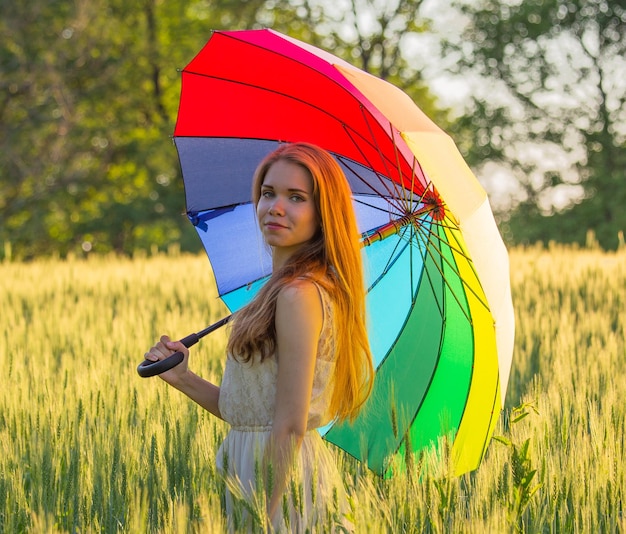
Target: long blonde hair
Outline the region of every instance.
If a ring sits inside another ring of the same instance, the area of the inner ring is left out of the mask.
[[[276,343],[275,316],[277,296],[281,289],[299,277],[313,280],[327,291],[333,301],[337,327],[335,340],[336,358],[334,385],[329,410],[338,420],[353,419],[371,392],[374,373],[366,329],[365,290],[358,230],[352,205],[350,187],[336,160],[325,150],[307,143],[284,144],[266,157],[257,168],[253,180],[252,196],[255,207],[259,201],[263,182],[270,167],[280,159],[302,166],[312,176],[314,201],[321,226],[314,237],[289,258],[285,265],[274,273],[250,303],[235,314],[228,344],[228,353],[246,362],[256,353],[263,359],[273,353]]]

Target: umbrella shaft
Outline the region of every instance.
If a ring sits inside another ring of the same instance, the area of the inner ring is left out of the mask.
[[[402,228],[408,225],[416,223],[420,216],[429,211],[429,208],[422,209],[409,213],[402,217],[377,228],[366,233],[362,234],[361,245],[363,247],[369,246],[376,242],[381,241],[391,236],[399,233]]]

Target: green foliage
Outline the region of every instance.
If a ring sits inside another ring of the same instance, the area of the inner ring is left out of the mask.
[[[509,467],[512,481],[512,493],[509,498],[508,507],[508,520],[515,529],[520,532],[524,531],[524,513],[530,504],[533,497],[542,486],[542,484],[533,482],[538,471],[533,466],[532,456],[530,450],[531,439],[527,438],[521,443],[515,443],[510,439],[504,436],[494,436],[494,440],[504,444],[510,449],[511,455]],[[511,424],[515,424],[525,419],[532,412],[538,415],[538,411],[534,403],[526,402],[514,408],[511,413]]]
[[[101,1],[76,4],[40,1],[27,4],[11,3],[2,12],[2,83],[8,95],[0,108],[0,116],[4,126],[1,131],[0,177],[2,224],[0,239],[12,241],[16,255],[27,257],[43,253],[88,250],[130,252],[151,242],[161,245],[181,239],[183,231],[181,184],[177,177],[176,158],[168,140],[177,106],[178,77],[175,68],[178,56],[162,44],[163,37],[157,32],[155,6],[148,2],[140,5]],[[146,235],[146,225],[153,227],[152,234]]]
[[[396,81],[405,80],[429,111],[435,112],[435,102],[423,83],[409,82],[408,64],[398,46],[404,31],[423,31],[413,21],[421,2],[402,0],[393,19],[395,26],[381,25],[379,38],[371,32],[366,40],[338,40],[342,17],[332,19],[318,6],[284,0],[217,0],[124,2],[120,0],[96,0],[78,3],[43,0],[1,3],[0,34],[0,242],[10,243],[12,257],[28,259],[39,255],[99,252],[133,253],[136,249],[163,249],[176,242],[182,250],[199,250],[200,243],[184,215],[185,203],[176,152],[170,140],[176,119],[180,86],[179,72],[208,40],[211,30],[269,27],[332,49],[352,61],[375,50],[388,55],[378,72]]]
[[[626,2],[603,0],[535,0],[527,1],[483,0],[476,2],[457,0],[457,4],[467,18],[468,24],[460,37],[448,43],[448,51],[459,58],[455,71],[464,75],[477,74],[489,85],[484,94],[476,95],[472,104],[457,125],[463,150],[472,166],[479,169],[488,162],[501,162],[514,175],[520,190],[517,210],[503,217],[508,238],[515,243],[556,240],[560,242],[584,244],[587,230],[593,230],[601,246],[610,250],[618,247],[618,231],[626,231],[626,184],[623,170],[626,165],[626,131],[624,117],[626,106],[626,87],[622,73],[626,67]]]

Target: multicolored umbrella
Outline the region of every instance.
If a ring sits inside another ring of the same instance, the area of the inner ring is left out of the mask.
[[[507,252],[500,237],[485,193],[450,139],[398,88],[364,72],[326,52],[270,30],[214,32],[207,44],[182,72],[182,93],[174,137],[185,183],[187,211],[209,256],[220,297],[233,312],[246,304],[271,272],[270,257],[259,232],[251,199],[251,177],[259,161],[282,142],[308,141],[329,150],[342,166],[351,185],[362,240],[368,287],[367,302],[376,375],[372,396],[354,424],[336,424],[320,430],[324,437],[383,475],[398,467],[408,450],[416,454],[447,436],[452,441],[452,457],[457,475],[475,469],[481,461],[503,404],[512,356],[514,322],[511,301]]]

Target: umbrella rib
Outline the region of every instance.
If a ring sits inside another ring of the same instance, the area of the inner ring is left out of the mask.
[[[337,158],[344,163],[345,166],[350,169],[353,174],[375,194],[380,197],[387,199],[397,209],[399,213],[405,213],[401,202],[399,202],[397,206],[395,204],[396,198],[393,191],[390,190],[382,176],[376,171],[371,168],[378,178],[379,182],[385,189],[389,196],[385,197],[378,191],[374,188],[372,184],[360,175],[348,162],[352,162],[353,161],[338,154]]]
[[[408,205],[413,205],[414,200],[415,178],[416,180],[415,166],[418,165],[417,158],[413,156],[413,160],[411,168],[411,183],[410,200],[410,204]],[[426,191],[426,187],[423,192],[420,196],[420,202],[423,197],[423,195]]]
[[[359,107],[366,126],[370,134],[371,139],[375,140],[376,138],[372,129],[366,113],[364,112],[365,108],[360,102]],[[387,163],[387,159],[384,155],[378,143],[374,143],[374,149],[378,152],[380,159],[382,163],[385,168],[387,175],[391,176]],[[352,136],[350,137],[356,148],[360,151],[362,156],[368,163],[373,168],[370,162]],[[344,124],[344,129],[348,126]]]
[[[392,141],[396,163],[397,171],[399,178],[399,183],[394,182],[394,187],[404,205],[405,213],[410,212],[410,205],[408,201],[413,192],[410,192],[408,197],[406,193],[407,189],[404,184],[403,175],[400,162],[398,148],[395,137],[395,133],[393,125],[389,122],[389,134]]]
[[[399,240],[390,254],[386,264],[382,270],[380,274],[370,285],[367,290],[367,293],[371,292],[374,288],[382,279],[388,272],[391,267],[396,263],[398,259],[406,248],[410,243],[405,243],[403,247],[400,249],[401,240]]]
[[[405,193],[407,189],[404,185],[403,175],[401,165],[400,156],[397,145],[393,125],[389,122],[389,134],[394,150],[396,170],[399,179],[398,181],[388,178],[393,184],[393,192],[381,181],[379,172],[375,171],[381,182],[385,187],[389,194],[399,199],[403,209],[401,211],[404,213],[410,213],[411,202],[408,200],[412,198],[415,181],[414,182],[415,175],[412,173],[411,191],[409,197]],[[347,134],[356,148],[361,154],[364,160],[367,161],[370,168],[375,169],[366,155],[362,151],[360,146],[352,135],[348,131],[347,125],[343,124]],[[370,114],[366,113],[363,105],[360,105],[361,114],[372,139],[376,138],[372,129],[369,118]],[[386,170],[389,177],[393,175],[388,165],[387,160],[383,153],[378,143],[373,143]]]
[[[465,258],[467,260],[471,263],[471,258],[463,251],[460,244],[456,238],[455,239],[456,246],[452,246],[450,242],[446,241],[440,236],[436,232],[431,234],[441,242],[445,243],[449,248]],[[454,224],[447,225],[437,221],[433,221],[431,226],[436,226],[440,228],[454,230],[459,230],[458,226]]]
[[[429,236],[428,241],[439,253],[443,260],[452,270],[466,289],[470,291],[487,310],[489,310],[489,306],[484,300],[467,282],[461,275],[457,268],[456,264],[454,264],[443,255],[440,249],[433,239],[429,237],[435,236],[440,243],[443,243],[453,251],[457,252],[456,248],[451,246],[449,242],[445,241],[438,235],[430,230],[424,230],[424,233],[428,233]],[[442,271],[440,271],[442,277],[461,308],[463,308],[459,300]],[[475,276],[476,274],[472,265],[472,261],[464,254],[460,254],[463,258],[467,260],[471,267]],[[429,247],[429,254],[432,254],[432,252]],[[471,324],[471,319],[466,315]],[[442,225],[436,225],[442,227]]]
[[[427,253],[429,255],[438,270],[443,281],[447,284],[443,273],[438,264],[438,260],[432,253],[427,246],[420,246],[419,249],[426,276],[433,295],[436,295],[435,284],[431,276],[430,270],[426,268],[427,262]],[[416,240],[420,238],[423,242],[425,244],[431,241],[426,237],[433,232],[429,229],[425,229],[425,227],[420,225],[421,226],[414,226],[411,231],[416,233]],[[435,301],[442,317],[444,317],[443,304],[441,303],[435,297]],[[440,252],[439,256],[443,257]]]
[[[456,236],[452,235],[457,246],[453,246],[451,242],[445,241],[436,233],[430,233],[434,236],[441,242],[445,243],[450,249],[464,258],[468,263],[476,279],[480,286],[479,278],[474,266],[472,259],[462,250],[461,245]],[[471,286],[470,287],[455,269],[455,272],[464,285],[466,285],[472,294],[474,294],[481,304],[488,310],[490,309],[488,304]],[[442,228],[448,228],[454,230],[458,230],[458,225],[444,225],[437,222],[435,225]],[[435,248],[437,248],[432,241],[429,240]]]
[[[456,249],[435,232],[421,224],[417,218],[405,217],[398,220],[402,226],[385,228],[392,231],[391,235],[398,234],[401,240],[405,240],[406,245],[402,250],[411,244],[414,238],[412,236],[407,239],[405,235],[407,226],[411,226],[411,233],[415,232],[416,236],[423,242],[425,246],[419,246],[420,251],[424,250],[433,261],[442,279],[452,294],[466,318],[471,324],[471,318],[466,312],[461,301],[448,281],[434,254],[433,249],[438,252],[439,257],[457,276],[463,285],[488,309],[487,305],[471,286],[461,277],[457,264],[453,264],[449,259],[444,256],[440,247],[444,244],[456,253]],[[369,291],[377,284],[395,262],[397,258],[392,260],[398,249],[398,244],[389,256],[389,260],[379,276],[371,285]],[[425,269],[431,289],[435,295],[434,283],[427,268]],[[364,235],[362,245],[367,246],[372,243],[366,240],[373,235]],[[389,236],[382,232],[372,234],[377,235],[378,239],[384,239]],[[426,266],[426,254],[421,253],[422,263]],[[431,224],[441,228],[446,227],[431,220]],[[471,264],[471,260],[463,253],[459,254]],[[440,313],[443,314],[442,304],[437,303]],[[413,287],[412,280],[412,270],[411,273],[411,288]],[[425,245],[430,243],[430,247]]]
[[[398,174],[398,181],[392,180],[395,195],[399,198],[402,205],[404,213],[410,213],[409,207],[407,204],[407,196],[402,192],[406,191],[404,184],[403,175],[398,155],[397,145],[393,125],[389,122],[389,135],[392,142],[397,167],[396,170]],[[364,112],[364,107],[361,105],[361,110],[364,121],[373,139],[375,138],[370,122],[367,116]],[[378,144],[376,146],[377,150],[390,177],[392,175],[391,170],[387,167],[387,163]]]
[[[444,283],[447,286],[462,312],[465,316],[470,324],[472,323],[471,317],[466,312],[459,298],[447,280],[442,268],[441,268],[430,247],[424,247],[429,256],[430,256]],[[439,258],[446,262],[455,273],[459,275],[454,266],[450,265],[449,261],[445,257],[441,251],[430,237],[435,234],[430,230],[425,230],[422,226],[419,232],[434,249],[439,253]],[[429,281],[434,294],[435,294],[433,283],[430,276],[430,273],[426,270]],[[438,307],[443,315],[443,303],[438,303]],[[424,260],[424,264],[426,264],[425,259]]]
[[[390,255],[390,259],[378,278],[372,283],[368,289],[368,292],[372,290],[394,264],[405,249],[410,246],[413,239],[413,237],[406,238],[403,234],[408,231],[413,232],[419,237],[421,237],[424,241],[428,241],[425,236],[426,232],[421,226],[416,228],[413,224],[409,228],[405,227],[401,229],[401,233],[398,233],[400,239]],[[435,292],[434,283],[427,268],[425,270],[433,295]],[[425,267],[426,265],[426,256],[420,252],[420,256]],[[403,240],[405,243],[404,247],[398,252],[399,245]],[[437,305],[442,315],[443,315],[443,310],[438,301]],[[442,272],[438,267],[438,269],[443,280],[447,284]],[[434,263],[437,264],[436,258],[430,253]],[[420,251],[428,249],[426,247],[419,247]],[[414,272],[411,269],[411,278]],[[412,294],[412,298],[416,297]],[[412,282],[410,287],[413,287]],[[394,257],[393,261],[390,260]]]
[[[362,150],[359,144],[351,133],[352,129],[347,127],[347,125],[343,124],[344,129],[347,135],[368,165],[371,168],[378,178],[380,184],[387,192],[391,198],[398,199],[400,208],[398,208],[400,212],[405,212],[403,199],[398,194],[397,183],[389,177],[382,175],[376,170]],[[378,145],[374,145],[381,156],[381,160],[385,168],[389,171],[385,158],[380,152]],[[375,189],[365,180],[359,176],[359,178],[363,181],[375,192],[380,195],[380,193]],[[388,185],[388,181],[393,182],[393,191]],[[368,123],[368,129],[374,139],[374,136]]]
[[[460,254],[467,259],[469,264],[476,279],[482,288],[482,284],[480,284],[480,279],[474,265],[473,261],[468,257],[466,253],[461,250],[454,248],[453,250],[457,251]],[[462,246],[455,234],[454,239],[459,248]],[[478,297],[482,304],[489,310],[489,307],[487,303],[483,302],[481,298]],[[458,230],[458,227],[454,227]]]
[[[404,180],[401,181],[400,185],[404,194],[401,195],[405,210],[404,213],[411,213],[414,199],[416,180],[417,175],[415,171],[417,163],[423,175],[423,171],[419,165],[415,156],[414,155],[411,167],[411,177],[410,188],[407,195],[407,189],[404,185]],[[393,126],[390,122],[390,137],[393,142],[394,151],[398,174],[402,179],[403,176],[401,167],[400,156]],[[420,203],[427,189],[426,186],[420,196]]]
[[[390,210],[367,202],[359,198],[354,198],[353,196],[353,201],[358,204],[365,206],[373,210],[377,210],[384,213],[389,214],[391,213]],[[398,215],[395,212],[394,215]]]
[[[438,240],[442,241],[454,251],[458,254],[464,257],[468,262],[472,262],[471,258],[467,255],[463,249],[461,244],[455,236],[455,242],[457,246],[452,246],[451,242],[444,241],[438,234],[434,233],[433,234]],[[446,220],[450,220],[450,224],[444,224],[440,221],[433,219],[431,224],[442,228],[460,232],[460,227],[447,217]],[[477,274],[474,269],[474,273],[477,277]],[[473,269],[473,263],[472,266]]]

